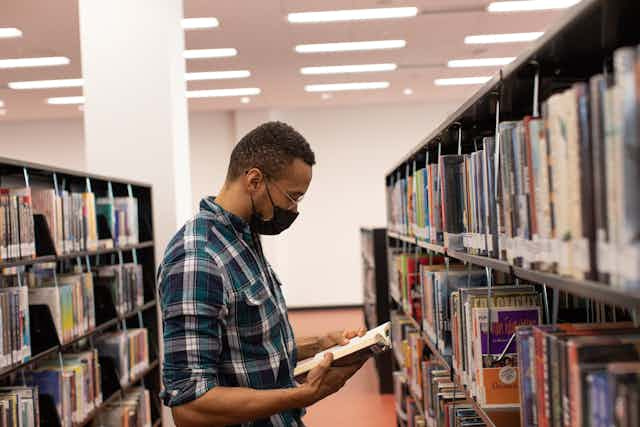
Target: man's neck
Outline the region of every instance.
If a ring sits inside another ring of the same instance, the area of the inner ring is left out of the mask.
[[[239,195],[236,189],[231,185],[226,182],[215,199],[216,204],[217,204],[225,210],[239,217],[248,222],[252,213],[249,207],[248,210],[243,200],[243,197]]]

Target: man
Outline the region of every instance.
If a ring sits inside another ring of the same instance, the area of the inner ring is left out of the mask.
[[[279,280],[264,257],[258,234],[275,235],[288,228],[298,215],[298,206],[310,184],[315,157],[307,141],[290,126],[279,122],[269,122],[258,127],[241,139],[232,152],[225,184],[216,198],[210,197],[202,200],[199,212],[179,230],[167,247],[158,275],[164,329],[163,400],[171,409],[177,427],[244,426],[304,426],[301,420],[304,408],[337,391],[363,364],[364,360],[352,360],[347,364],[333,366],[330,354],[299,383],[292,377],[296,363],[334,345],[347,343],[348,339],[363,334],[364,330],[330,333],[323,337],[295,340],[288,318]]]

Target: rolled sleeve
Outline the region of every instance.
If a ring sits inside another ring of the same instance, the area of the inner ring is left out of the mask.
[[[168,406],[181,405],[197,399],[214,387],[219,385],[218,368],[222,351],[224,320],[227,312],[225,301],[222,277],[218,268],[208,254],[197,243],[189,247],[186,243],[166,256],[159,273],[159,284],[163,321],[163,340],[164,346],[163,379],[164,389],[161,394],[164,404]]]

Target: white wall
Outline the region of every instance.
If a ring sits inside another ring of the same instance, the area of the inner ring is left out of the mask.
[[[305,136],[316,153],[317,161],[311,186],[300,207],[300,215],[296,223],[281,236],[273,237],[274,243],[267,246],[270,259],[284,284],[283,290],[291,307],[358,304],[362,303],[361,267],[359,229],[363,226],[385,226],[386,218],[384,180],[385,173],[436,126],[457,104],[440,105],[406,105],[327,109],[305,109],[277,111],[277,117],[293,126]]]
[[[235,137],[233,129],[233,113],[206,112],[190,113],[189,119],[190,123],[190,132],[192,191],[194,208],[194,212],[198,211],[199,202],[204,196],[216,195],[223,185],[226,175],[228,163],[232,148],[235,144]]]
[[[58,120],[4,122],[0,123],[0,156],[76,170],[84,170],[85,166],[84,139],[83,125],[81,119],[62,119]]]
[[[457,103],[434,105],[417,104],[362,107],[283,110],[270,111],[267,115],[256,112],[221,113],[215,112],[190,113],[191,172],[194,209],[202,196],[216,193],[222,186],[230,153],[241,133],[250,130],[252,121],[265,117],[284,121],[292,125],[305,136],[316,153],[317,163],[309,192],[300,206],[301,215],[291,229],[279,236],[267,238],[265,244],[268,257],[284,283],[284,290],[289,305],[294,307],[361,304],[362,300],[359,246],[359,230],[361,226],[385,226],[384,173],[436,126]],[[3,156],[14,157],[75,169],[84,169],[82,123],[79,119],[39,122],[1,123],[0,128],[0,146]]]

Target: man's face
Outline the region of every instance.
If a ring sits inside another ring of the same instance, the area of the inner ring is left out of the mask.
[[[270,220],[273,216],[273,206],[271,202],[278,207],[294,212],[298,212],[298,202],[306,194],[312,178],[312,167],[300,159],[295,159],[278,179],[266,175],[258,169],[252,169],[247,173],[249,191],[253,198],[255,208],[257,212],[264,220]]]

